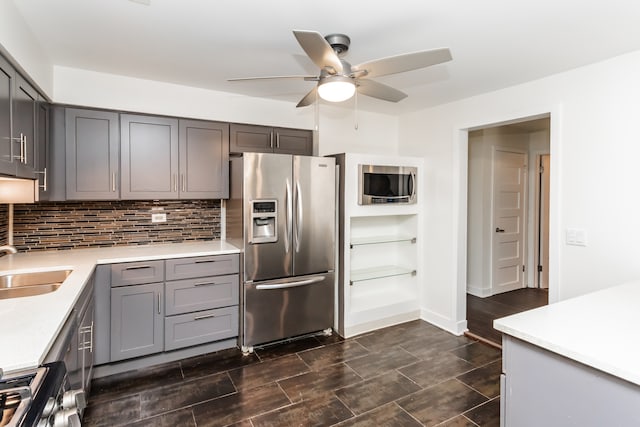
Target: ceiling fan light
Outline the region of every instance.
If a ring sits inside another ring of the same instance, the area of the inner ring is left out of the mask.
[[[330,102],[341,102],[349,99],[354,95],[356,88],[351,78],[343,76],[333,76],[320,82],[318,86],[318,94],[323,99]]]

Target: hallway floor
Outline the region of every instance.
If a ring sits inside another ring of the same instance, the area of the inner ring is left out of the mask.
[[[548,304],[548,291],[545,289],[531,288],[524,288],[495,295],[490,297],[482,298],[467,294],[467,326],[469,331],[475,335],[484,338],[498,346],[501,345],[501,333],[493,328],[493,320],[513,314],[546,305]]]
[[[235,349],[213,353],[155,367],[94,380],[83,426],[224,426],[247,427],[270,426],[499,426],[499,379],[501,372],[501,351],[466,337],[454,336],[423,321],[417,320],[343,340],[336,335],[329,337],[311,337],[258,350],[246,357]]]

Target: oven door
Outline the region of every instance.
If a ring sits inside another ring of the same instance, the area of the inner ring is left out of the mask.
[[[409,204],[416,203],[417,168],[413,167],[388,166],[370,165],[359,165],[359,204],[364,205],[394,203]]]

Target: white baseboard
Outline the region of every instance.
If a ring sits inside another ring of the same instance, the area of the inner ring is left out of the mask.
[[[459,321],[459,322],[443,316],[430,310],[422,309],[421,312],[420,318],[430,323],[455,335],[463,335],[467,329],[467,320]]]
[[[410,321],[420,319],[420,313],[418,310],[404,313],[367,322],[345,327],[343,338],[349,338],[364,333]]]
[[[467,286],[467,288],[466,292],[474,296],[478,297],[483,298],[491,296],[491,289],[489,288],[482,288],[474,286]]]

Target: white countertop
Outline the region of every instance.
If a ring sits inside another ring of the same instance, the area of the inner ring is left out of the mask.
[[[637,337],[640,320],[640,281],[628,283],[499,319],[494,321],[494,327],[501,332],[636,384],[640,385],[640,341]]]
[[[0,258],[0,275],[23,272],[69,269],[73,271],[56,291],[44,295],[0,300],[0,368],[7,372],[36,367],[41,364],[90,277],[96,265],[160,259],[239,253],[239,249],[225,241],[206,241],[185,243],[81,249],[45,252],[30,252],[7,255]]]

